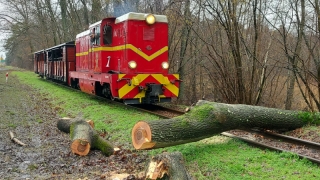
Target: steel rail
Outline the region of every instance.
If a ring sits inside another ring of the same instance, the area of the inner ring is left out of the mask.
[[[271,146],[261,143],[251,140],[234,135],[226,132],[223,132],[222,135],[236,139],[238,139],[245,142],[253,145],[258,147],[272,150],[282,152],[287,152],[297,154],[299,158],[303,159],[304,158],[309,160],[320,165],[320,160],[307,156],[294,152],[275,147]]]
[[[270,137],[274,137],[279,138],[288,142],[290,142],[295,143],[307,146],[311,148],[318,149],[320,150],[320,143],[318,143],[302,139],[294,137],[281,134],[269,131],[268,130],[264,131],[254,130],[250,130],[256,133],[258,133],[264,135],[268,135]]]
[[[155,115],[161,118],[168,119],[169,119],[173,117],[183,115],[185,112],[161,106],[162,105],[151,104],[147,104],[149,105],[129,105],[132,107],[137,109],[148,113],[151,114]],[[169,117],[168,115],[162,112],[167,112],[171,113]]]

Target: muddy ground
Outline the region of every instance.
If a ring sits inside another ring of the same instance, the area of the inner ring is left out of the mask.
[[[122,174],[127,174],[118,179],[140,179],[143,177],[142,173],[145,167],[145,163],[148,159],[147,155],[137,154],[128,150],[121,150],[119,154],[106,157],[97,150],[90,151],[89,155],[84,157],[80,157],[71,153],[70,148],[70,139],[68,134],[63,133],[56,128],[56,124],[58,117],[57,113],[50,107],[48,100],[40,97],[37,91],[26,85],[21,84],[16,77],[10,74],[10,71],[0,67],[0,164],[0,179],[91,179],[114,179],[110,177],[117,173]],[[17,144],[10,140],[9,131],[14,133],[15,137],[27,145],[23,146]],[[9,72],[8,84],[5,80],[5,73]]]

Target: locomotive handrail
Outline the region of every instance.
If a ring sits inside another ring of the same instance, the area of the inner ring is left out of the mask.
[[[130,80],[129,81],[132,79],[128,78],[121,78],[116,81],[119,82],[123,80],[128,80],[126,81]]]

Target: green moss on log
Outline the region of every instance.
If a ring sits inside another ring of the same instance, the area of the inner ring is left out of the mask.
[[[114,151],[114,148],[112,144],[106,140],[101,137],[97,132],[94,132],[93,139],[93,148],[98,149],[105,155],[108,156],[112,155]]]
[[[101,137],[98,132],[93,129],[86,121],[82,120],[77,120],[79,119],[74,120],[60,119],[58,125],[59,123],[58,127],[59,129],[64,131],[65,132],[70,132],[70,138],[73,140],[77,135],[75,131],[76,126],[80,124],[86,125],[87,128],[86,129],[82,129],[81,131],[85,130],[86,131],[89,133],[90,137],[86,137],[89,139],[91,148],[98,149],[105,155],[109,156],[113,154],[114,150],[114,146],[109,142]],[[68,128],[70,130],[65,130]]]
[[[212,118],[209,116],[213,114],[211,113],[214,112],[215,108],[214,106],[207,104],[205,104],[201,106],[196,106],[193,110],[194,113],[191,114],[189,118],[198,120],[199,121],[203,121],[208,118]]]

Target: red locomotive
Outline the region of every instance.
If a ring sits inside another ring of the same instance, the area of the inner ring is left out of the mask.
[[[111,99],[116,99],[121,100],[127,104],[148,104],[164,102],[169,102],[174,97],[178,97],[180,80],[178,74],[168,74],[168,21],[166,16],[140,13],[129,13],[117,18],[106,18],[91,25],[88,30],[81,33],[76,36],[76,41],[63,44],[34,53],[35,70],[40,76],[66,83],[70,86],[78,88],[87,93],[99,95],[103,95]]]

